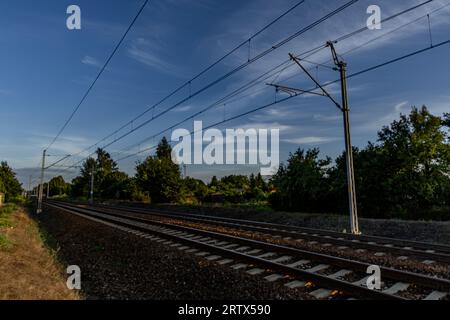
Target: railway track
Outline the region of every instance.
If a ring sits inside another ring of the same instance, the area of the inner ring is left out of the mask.
[[[195,222],[203,223],[249,231],[258,232],[262,234],[315,242],[325,245],[332,245],[341,247],[342,249],[349,248],[369,250],[376,256],[383,256],[386,252],[395,255],[402,259],[409,258],[414,258],[425,264],[432,264],[435,262],[440,262],[446,264],[450,264],[450,246],[390,238],[364,235],[359,236],[331,231],[292,226],[261,222],[228,218],[164,211],[151,209],[151,210],[128,207],[114,207],[103,205],[96,205],[95,207],[111,210],[115,210],[119,209],[131,213],[154,215],[162,217],[172,217]]]
[[[44,204],[48,207],[58,209],[101,223],[148,238],[223,265],[229,265],[232,269],[242,270],[250,274],[263,276],[269,281],[284,281],[286,286],[292,289],[302,287],[310,291],[311,296],[321,299],[347,299],[351,298],[403,300],[407,299],[426,300],[441,300],[449,298],[450,286],[449,280],[383,267],[380,267],[382,282],[382,290],[371,290],[366,287],[367,271],[370,264],[328,255],[231,235],[157,221],[129,215],[119,209],[106,211],[100,208],[84,208],[69,204],[51,201]]]

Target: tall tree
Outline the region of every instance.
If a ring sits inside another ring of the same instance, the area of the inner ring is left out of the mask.
[[[443,129],[444,121],[439,117],[432,115],[425,106],[419,109],[413,107],[409,116],[402,115],[399,121],[395,121],[388,127],[384,127],[379,133],[379,141],[382,152],[382,159],[384,166],[384,177],[388,174],[386,188],[390,193],[392,209],[396,209],[394,204],[402,206],[399,210],[405,213],[409,212],[414,217],[435,205],[441,205],[446,201],[443,191],[448,183],[450,171],[450,146],[447,142],[448,137]]]
[[[432,115],[424,105],[421,109],[413,107],[409,115],[401,115],[399,120],[395,120],[388,126],[382,128],[378,134],[378,140],[376,144],[371,143],[363,150],[354,149],[354,163],[359,211],[362,216],[382,218],[396,217],[411,218],[439,218],[434,212],[433,207],[441,208],[449,205],[450,193],[450,146],[445,128],[446,124],[445,119]],[[346,174],[345,159],[344,154],[336,159],[336,166],[329,171],[330,189],[329,203],[333,203],[340,211],[345,211],[348,205],[346,201]]]
[[[157,158],[162,159],[171,159],[171,155],[172,149],[166,138],[167,137],[163,137],[161,141],[159,143],[157,147],[156,154]]]
[[[70,190],[70,184],[66,183],[63,177],[62,176],[58,176],[52,178],[49,183],[50,187],[50,196],[55,196],[68,194]]]
[[[20,195],[22,191],[21,183],[17,180],[15,172],[12,169],[5,161],[4,161],[0,163],[0,192],[4,192],[7,201],[12,199]]]
[[[111,157],[111,155],[100,147],[96,152],[96,159],[92,158],[88,158],[82,165],[80,172],[80,176],[76,178],[72,181],[72,195],[77,196],[88,196],[90,191],[91,174],[94,172],[94,196],[98,198],[108,199],[129,197],[132,192],[132,186],[129,177],[124,173],[119,171],[117,164]]]
[[[172,161],[170,156],[172,150],[166,139],[164,137],[159,144],[157,149],[156,156],[150,156],[144,161],[137,164],[135,177],[137,185],[144,191],[149,193],[152,202],[156,203],[167,202],[176,202],[180,197],[180,193],[182,185],[181,173],[179,166]]]
[[[72,180],[71,193],[72,197],[89,197],[90,187],[91,174],[96,168],[96,161],[93,157],[89,157],[82,163],[80,171],[80,175]],[[94,194],[97,194],[98,190],[98,182],[94,186]]]
[[[298,149],[295,153],[290,155],[286,165],[281,165],[278,171],[271,180],[277,191],[277,192],[271,195],[270,202],[275,208],[288,210],[315,211],[320,211],[323,206],[323,200],[327,192],[327,186],[326,175],[327,169],[331,162],[329,158],[322,160],[318,158],[319,154],[319,149],[311,149],[305,152],[303,149]]]

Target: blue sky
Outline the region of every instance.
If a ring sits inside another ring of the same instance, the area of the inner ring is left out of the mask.
[[[71,2],[58,0],[29,1],[1,1],[0,71],[0,160],[6,160],[16,170],[21,181],[27,186],[29,175],[38,176],[38,167],[43,148],[50,143],[97,74],[143,1],[76,0]],[[48,152],[52,155],[73,154],[93,144],[133,118],[295,4],[296,0],[250,0],[246,1],[188,0],[155,0],[150,2],[87,99],[60,138]],[[450,44],[381,69],[350,79],[349,84],[353,144],[362,147],[370,140],[375,140],[377,131],[414,105],[426,104],[434,114],[450,112]],[[189,116],[288,58],[288,52],[299,53],[364,26],[368,17],[366,10],[370,4],[379,4],[385,17],[424,1],[361,0],[354,5],[146,126],[106,149],[115,157],[126,155],[122,150]],[[324,155],[337,156],[344,148],[341,114],[330,101],[321,97],[304,96],[224,124],[221,128],[280,128],[280,158],[285,161],[289,153],[300,147],[305,148],[319,147]],[[344,56],[351,73],[425,47],[429,44],[428,21],[421,19]],[[252,41],[250,51],[252,57],[348,1],[343,0],[323,1],[307,1]],[[274,90],[261,83],[225,106],[219,106],[196,118],[206,125],[274,101]],[[366,31],[336,45],[337,52],[344,53],[447,4],[449,0],[434,0],[428,5],[384,24],[381,30]],[[192,93],[247,60],[249,51],[246,46],[190,85]],[[431,15],[433,43],[450,39],[450,5]],[[214,174],[220,176],[237,172],[248,173],[259,169],[254,167],[216,166],[189,166],[189,175],[205,179]],[[290,67],[278,76],[277,83],[303,88],[311,88],[312,84],[297,67]],[[71,4],[79,4],[82,14],[82,29],[71,31],[66,28],[66,8]],[[338,74],[320,66],[314,73],[321,82],[335,80]],[[134,163],[146,157],[145,153],[118,163],[121,169],[133,175]],[[187,87],[158,108],[156,114],[183,99],[190,92]],[[330,51],[322,50],[308,60],[330,63]],[[75,173],[50,170],[46,179],[61,173],[70,180]],[[332,86],[328,89],[339,99],[339,87]],[[147,140],[140,148],[151,147],[157,140]],[[192,130],[192,119],[179,127]],[[75,157],[63,162],[68,166],[80,159]],[[149,119],[150,113],[133,125]],[[59,158],[49,157],[50,162]]]

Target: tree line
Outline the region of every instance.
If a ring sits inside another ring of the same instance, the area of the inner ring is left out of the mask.
[[[172,161],[171,155],[172,149],[166,138],[163,138],[158,145],[155,154],[136,164],[135,175],[131,177],[120,171],[116,163],[107,152],[102,149],[96,149],[96,160],[92,157],[85,160],[80,171],[80,175],[73,179],[71,184],[66,183],[61,176],[53,178],[50,182],[50,196],[67,195],[79,199],[87,199],[91,188],[91,174],[94,173],[93,189],[96,200],[126,200],[156,203],[181,203],[198,204],[217,201],[237,203],[254,200],[263,201],[268,199],[269,183],[265,181],[260,174],[247,176],[243,175],[232,175],[218,179],[214,176],[208,184],[201,180],[190,177],[183,177],[179,166]]]
[[[96,159],[88,158],[83,164],[79,175],[69,185],[60,177],[53,178],[49,186],[52,195],[67,194],[74,198],[87,198],[89,194],[91,174],[94,170],[94,195],[99,200],[113,199],[162,203],[183,203],[200,204],[210,202],[228,202],[232,203],[265,202],[276,210],[343,214],[348,212],[345,153],[333,160],[329,157],[321,158],[319,149],[299,149],[290,155],[287,161],[270,180],[265,180],[259,175],[231,175],[219,179],[214,176],[209,183],[189,177],[182,177],[180,167],[171,160],[171,147],[164,137],[157,147],[156,153],[137,163],[133,178],[118,170],[117,164],[105,150],[97,149]],[[432,115],[424,105],[421,109],[413,107],[409,115],[404,115],[379,131],[377,142],[371,142],[363,149],[353,148],[358,207],[360,215],[365,217],[388,218],[396,217],[410,219],[450,219],[450,115],[446,114],[442,117]]]
[[[446,113],[443,117],[433,116],[424,105],[421,109],[413,108],[409,115],[402,115],[388,126],[383,127],[378,133],[378,139],[376,143],[369,142],[364,149],[353,148],[357,200],[360,214],[365,217],[388,218],[396,217],[410,219],[450,219],[450,142],[449,137],[450,115]],[[274,208],[284,210],[318,212],[334,212],[343,213],[348,211],[345,154],[340,155],[332,164],[331,158],[319,159],[319,149],[304,150],[300,149],[291,155],[286,164],[282,166],[272,180],[277,192],[271,195],[270,202]]]

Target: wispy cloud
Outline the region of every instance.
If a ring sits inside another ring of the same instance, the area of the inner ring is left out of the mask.
[[[296,110],[291,106],[287,107],[286,107],[275,109],[268,109],[261,113],[253,115],[250,119],[250,120],[254,121],[258,121],[262,122],[267,121],[271,121],[278,120],[276,121],[287,120],[291,120],[296,118],[303,117],[303,115]]]
[[[178,107],[173,110],[176,112],[186,112],[191,110],[192,108],[192,106],[191,105],[188,105],[184,106]]]
[[[313,119],[317,121],[329,122],[333,121],[337,121],[343,118],[342,117],[341,115],[331,115],[315,114],[314,116],[313,114]]]
[[[299,145],[303,145],[301,144],[307,145],[311,145],[324,144],[332,142],[341,140],[341,138],[331,137],[330,137],[308,136],[310,137],[302,137],[290,139],[287,139],[283,140],[284,142]]]
[[[102,67],[101,66],[100,62],[96,59],[90,56],[86,55],[82,60],[81,62],[86,65],[87,65],[98,67]]]
[[[421,103],[412,103],[409,101],[401,101],[392,103],[386,107],[374,105],[373,110],[380,110],[377,115],[365,114],[355,115],[355,119],[357,123],[354,127],[355,133],[360,134],[375,133],[383,127],[388,125],[393,121],[400,118],[400,114],[409,114],[413,106],[421,107]],[[431,113],[437,116],[442,116],[442,114],[450,110],[450,96],[441,96],[433,98],[434,100],[429,101],[425,104]]]
[[[395,109],[396,113],[398,113],[402,112],[407,105],[408,107],[408,101],[404,101],[399,103],[394,106],[394,111]]]
[[[128,55],[135,60],[157,70],[172,74],[174,72],[174,68],[169,64],[159,57],[157,51],[159,50],[156,45],[152,44],[152,42],[147,39],[143,38],[139,38],[134,40],[128,50]]]
[[[398,45],[403,40],[410,39],[420,34],[426,34],[428,26],[425,15],[446,4],[444,0],[437,0],[414,11],[399,17],[383,24],[382,30],[361,33],[340,42],[337,47],[341,55],[358,47],[352,54],[367,54],[368,50],[380,49],[392,45]],[[340,37],[364,26],[367,18],[366,12],[367,4],[362,4],[350,8],[314,28],[313,32],[308,32],[293,40],[260,61],[248,67],[253,72],[263,72],[270,66],[274,66],[288,59],[288,52],[299,53],[304,52],[319,45],[323,45],[326,41]],[[216,43],[213,51],[221,51],[231,48],[237,44],[237,39],[245,39],[266,23],[290,6],[287,1],[281,1],[276,10],[266,10],[270,4],[270,0],[261,0],[249,3],[226,20],[220,28],[225,31],[207,42],[210,49],[212,40]],[[283,38],[286,34],[292,34],[306,25],[307,21],[317,19],[330,11],[330,2],[316,2],[307,4],[311,13],[307,19],[298,19],[302,6],[296,11],[280,20],[277,25],[269,29],[252,41],[250,49],[251,56],[255,56]],[[412,6],[413,4],[402,2],[393,1],[381,3],[383,17],[388,17]],[[448,17],[450,5],[431,16],[433,29],[437,29],[450,23]],[[249,48],[245,47],[230,58],[225,63],[232,65],[245,62],[248,57]],[[308,59],[322,63],[330,62],[331,56],[329,50],[321,50]],[[284,70],[282,79],[301,73],[297,67]],[[402,29],[396,30],[399,26],[412,22],[420,17],[424,18]],[[306,67],[312,66],[305,62]],[[354,18],[356,13],[359,18]]]
[[[269,129],[267,130],[277,129],[281,131],[279,132],[288,132],[294,129],[296,129],[295,128],[289,125],[276,122],[251,122],[249,123],[237,125],[233,127],[244,129],[244,130],[251,129]]]

